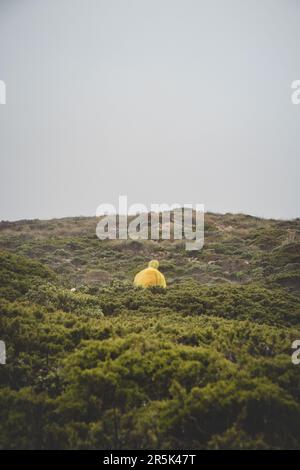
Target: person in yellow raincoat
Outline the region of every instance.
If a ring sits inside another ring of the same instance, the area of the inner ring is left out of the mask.
[[[148,268],[141,271],[135,276],[134,281],[134,286],[140,286],[145,288],[153,286],[158,286],[166,289],[166,281],[164,276],[158,269],[160,263],[156,260],[149,261]]]

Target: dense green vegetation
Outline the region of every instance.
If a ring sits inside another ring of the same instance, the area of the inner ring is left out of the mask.
[[[300,337],[300,220],[288,221],[264,220],[248,216],[206,214],[205,248],[198,252],[186,252],[182,241],[100,241],[95,237],[96,219],[80,218],[40,221],[0,222],[0,337],[7,345],[7,365],[0,365],[0,448],[47,448],[130,449],[277,448],[300,448],[300,367],[291,363],[291,343]],[[152,258],[158,258],[168,282],[168,290],[156,288],[145,290],[132,287],[132,276]]]

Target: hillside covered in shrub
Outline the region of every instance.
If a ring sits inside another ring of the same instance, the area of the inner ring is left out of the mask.
[[[300,219],[289,221],[266,220],[244,215],[222,215],[207,213],[205,217],[205,244],[201,251],[186,252],[183,241],[98,240],[95,234],[97,219],[81,217],[44,221],[0,222],[0,339],[6,341],[7,365],[0,365],[0,449],[143,449],[300,448],[300,367],[291,363],[292,342],[300,337]],[[153,288],[145,290],[132,286],[133,276],[153,258],[158,259],[168,284],[168,289]]]

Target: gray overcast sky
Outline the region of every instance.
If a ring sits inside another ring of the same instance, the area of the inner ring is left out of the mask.
[[[101,202],[117,203],[118,194],[128,194],[129,203],[204,203],[206,210],[221,212],[243,212],[266,217],[290,218],[300,216],[300,105],[291,105],[291,82],[300,78],[300,1],[293,0],[0,0],[0,79],[5,81],[7,89],[7,104],[0,107],[0,219],[47,218],[74,215],[93,215]]]

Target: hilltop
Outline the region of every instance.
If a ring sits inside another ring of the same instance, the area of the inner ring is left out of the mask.
[[[113,280],[130,281],[137,270],[143,268],[149,258],[159,257],[162,271],[167,275],[171,284],[186,279],[193,279],[202,283],[220,283],[243,284],[255,281],[283,285],[298,292],[300,285],[300,219],[289,221],[279,221],[271,219],[263,219],[241,214],[235,215],[231,214],[221,215],[206,213],[205,218],[205,247],[199,251],[185,252],[183,241],[155,241],[111,240],[99,241],[95,234],[97,219],[92,217],[83,217],[56,219],[47,221],[29,220],[14,222],[0,222],[0,249],[22,255],[39,261],[53,269],[63,282],[89,286],[107,284]]]
[[[183,240],[166,241],[100,240],[95,236],[97,218],[79,217],[45,221],[33,220],[0,223],[0,337],[7,345],[7,364],[0,367],[0,448],[165,448],[300,448],[300,368],[291,363],[291,343],[300,337],[300,220],[268,220],[241,214],[207,214],[205,218],[205,242],[203,250],[186,252]],[[156,288],[143,290],[132,287],[133,276],[153,258],[159,259],[161,270],[167,278],[167,291]]]

